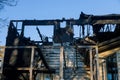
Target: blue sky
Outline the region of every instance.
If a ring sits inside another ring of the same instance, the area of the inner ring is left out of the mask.
[[[0,13],[1,18],[5,19],[6,17],[7,19],[7,21],[15,19],[17,20],[22,19],[38,19],[36,20],[41,19],[39,20],[48,19],[62,19],[64,16],[66,19],[73,18],[78,19],[81,12],[81,11],[87,14],[101,15],[108,14],[112,14],[112,13],[116,14],[120,14],[120,0],[19,0],[17,6],[13,7],[6,6]],[[7,32],[7,27],[5,27],[0,29],[1,33],[0,31],[0,36],[2,36],[2,38],[0,38],[2,42],[1,41],[0,45],[4,45],[5,44],[5,40]]]
[[[82,11],[89,14],[95,14],[99,15],[106,14],[116,13],[120,13],[120,1],[118,0],[19,0],[19,1],[17,5],[18,6],[12,7],[5,7],[5,9],[1,11],[1,15],[2,17],[2,14],[5,19],[6,17],[10,19],[35,19],[33,18],[38,19],[52,19],[61,18],[63,17],[68,18],[72,17],[74,18],[78,18],[81,11]]]

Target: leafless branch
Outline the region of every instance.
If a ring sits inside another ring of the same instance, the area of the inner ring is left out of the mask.
[[[19,0],[0,0],[0,10],[4,8],[6,6],[16,6],[18,1]]]

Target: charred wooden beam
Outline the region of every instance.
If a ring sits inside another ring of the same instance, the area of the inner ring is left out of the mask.
[[[104,58],[109,56],[113,54],[120,49],[120,37],[118,37],[116,38],[102,42],[103,43],[99,43],[98,48],[99,46],[99,57],[103,57]]]
[[[97,16],[99,15],[93,15],[89,14],[91,15],[85,14],[82,12],[81,11],[80,18],[79,19],[84,21],[88,21],[88,23],[92,25],[101,24],[120,24],[120,14],[113,14],[103,15]]]
[[[55,25],[56,22],[59,22],[57,23],[65,21],[67,22],[70,22],[72,26],[73,25],[80,25],[81,23],[82,22],[78,19],[63,19],[65,20],[59,19],[55,19],[57,20],[11,20],[11,22],[22,22],[24,25],[25,26],[40,25]]]

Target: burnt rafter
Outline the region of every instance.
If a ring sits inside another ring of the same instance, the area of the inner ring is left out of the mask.
[[[81,11],[80,18],[79,19],[84,21],[82,22],[87,21],[88,21],[88,23],[92,25],[99,24],[120,24],[120,14],[115,14],[101,15],[90,15],[92,14],[88,15],[90,14],[85,14],[82,12]]]
[[[33,25],[55,25],[57,21],[58,23],[61,22],[66,21],[67,22],[71,22],[72,25],[80,25],[79,19],[62,19],[64,20],[60,19],[55,19],[57,20],[11,20],[11,22],[22,22],[24,26]]]

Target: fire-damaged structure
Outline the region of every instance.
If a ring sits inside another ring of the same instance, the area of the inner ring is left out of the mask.
[[[3,65],[1,68],[1,72],[2,76],[1,79],[6,80],[120,80],[120,66],[119,68],[120,62],[120,15],[116,14],[103,15],[99,16],[93,15],[88,15],[81,12],[80,17],[79,19],[68,19],[62,18],[64,19],[48,20],[11,20],[8,29],[8,34],[6,40],[6,46],[4,47],[0,46],[0,53],[4,53],[4,57],[3,61],[1,58]],[[45,27],[48,26],[53,26],[53,35],[51,38],[48,36],[44,36],[41,32],[40,26],[44,26],[44,28],[46,28],[46,32],[48,35],[47,31],[50,31]],[[38,34],[34,34],[34,30],[29,30],[31,31],[26,32],[26,28],[30,28],[31,27],[36,27],[34,28]],[[39,35],[40,40],[32,40],[30,36],[36,36],[34,35]],[[75,28],[79,29],[79,36],[75,37]],[[26,36],[25,37],[25,33],[32,33],[32,35]],[[66,23],[63,28],[62,24],[60,23]]]

